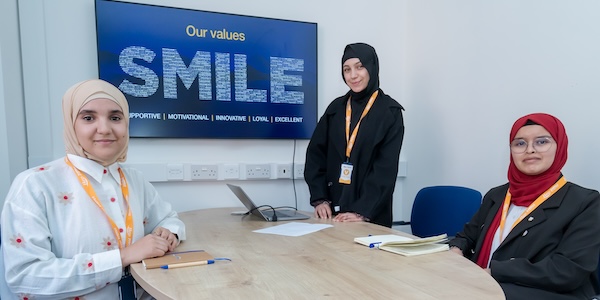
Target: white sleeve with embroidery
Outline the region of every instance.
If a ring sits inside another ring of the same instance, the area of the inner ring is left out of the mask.
[[[5,300],[16,299],[37,299],[76,298],[84,295],[86,299],[114,299],[118,295],[116,283],[121,279],[122,271],[119,249],[115,245],[113,235],[104,217],[89,199],[72,173],[60,159],[43,166],[25,171],[15,179],[9,191],[1,217],[2,243],[2,255],[0,259],[0,292],[0,298]]]

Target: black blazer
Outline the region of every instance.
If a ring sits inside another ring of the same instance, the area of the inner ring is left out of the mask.
[[[399,155],[404,135],[404,126],[401,105],[380,90],[379,94],[370,110],[361,123],[351,155],[350,162],[353,166],[351,185],[339,184],[341,166],[345,159],[346,144],[345,135],[345,115],[347,95],[335,99],[328,107],[326,111],[319,121],[308,146],[306,156],[304,176],[311,194],[310,199],[312,204],[318,200],[328,200],[332,202],[332,206],[340,205],[340,212],[356,212],[368,218],[371,222],[390,227],[392,223],[392,198],[397,176]]]
[[[493,254],[490,263],[491,274],[500,284],[508,299],[589,299],[599,291],[597,269],[600,252],[600,195],[597,191],[584,188],[569,182],[518,224],[517,224]],[[508,183],[490,190],[485,196],[479,210],[449,245],[459,247],[467,258],[476,261],[480,253],[484,237],[491,222],[503,203],[508,187]]]

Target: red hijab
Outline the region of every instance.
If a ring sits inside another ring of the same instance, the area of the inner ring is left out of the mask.
[[[511,130],[509,144],[514,139],[518,130],[526,124],[528,120],[540,125],[548,131],[557,144],[557,148],[554,161],[550,168],[541,174],[537,175],[527,175],[519,171],[515,165],[511,153],[511,157],[508,171],[509,189],[512,197],[511,203],[520,206],[528,206],[540,195],[556,182],[561,175],[561,168],[565,165],[567,158],[567,152],[568,140],[565,129],[561,121],[548,114],[537,113],[523,116],[515,122]]]
[[[511,194],[511,204],[519,206],[528,206],[535,201],[535,199],[553,185],[561,177],[561,169],[565,165],[567,158],[567,152],[568,140],[564,126],[560,120],[548,114],[540,113],[534,113],[522,117],[514,123],[510,133],[509,143],[513,141],[519,129],[526,125],[528,121],[535,123],[545,128],[556,142],[557,146],[555,157],[553,162],[549,169],[538,175],[527,175],[518,170],[513,160],[512,153],[511,154],[508,172],[509,190]],[[495,216],[486,233],[480,254],[477,260],[477,264],[483,268],[487,268],[488,261],[491,254],[491,247],[494,235],[499,227],[502,205]]]

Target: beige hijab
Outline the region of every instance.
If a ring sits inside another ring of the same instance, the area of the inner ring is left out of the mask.
[[[123,163],[126,159],[129,139],[129,135],[127,130],[126,142],[125,146],[120,153],[109,161],[104,161],[92,155],[84,150],[77,139],[74,127],[75,121],[81,108],[90,101],[97,99],[106,99],[114,101],[122,109],[127,127],[129,127],[129,109],[127,101],[123,93],[118,89],[109,83],[105,81],[97,79],[93,79],[77,83],[67,90],[63,97],[63,101],[62,105],[63,109],[64,127],[64,137],[66,153],[81,156],[96,161],[105,166],[110,165],[118,161]]]

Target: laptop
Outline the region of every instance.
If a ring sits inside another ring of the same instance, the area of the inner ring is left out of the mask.
[[[300,213],[295,210],[291,209],[272,209],[267,206],[264,208],[258,208],[250,198],[244,191],[240,186],[229,184],[227,184],[228,187],[252,214],[269,222],[278,221],[301,220],[310,218],[310,216]]]

